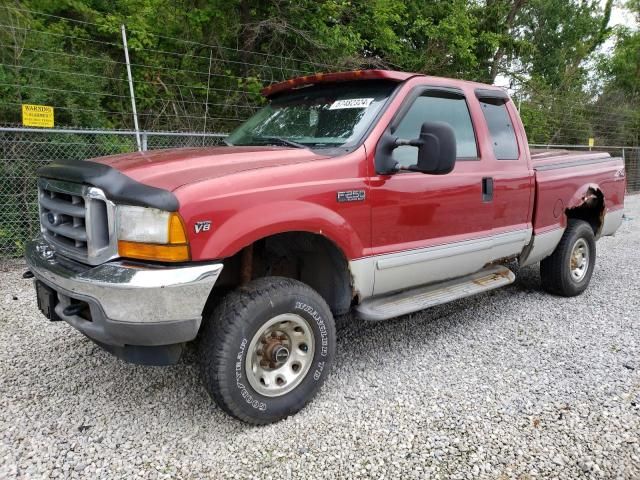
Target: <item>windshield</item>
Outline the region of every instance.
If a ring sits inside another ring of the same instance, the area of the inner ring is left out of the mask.
[[[347,147],[358,144],[370,125],[397,84],[393,82],[377,81],[356,81],[333,86],[322,85],[308,87],[285,93],[257,112],[226,139],[228,145],[272,145],[309,148]]]

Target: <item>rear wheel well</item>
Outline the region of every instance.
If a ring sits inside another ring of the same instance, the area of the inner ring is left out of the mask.
[[[263,238],[246,247],[231,257],[224,260],[224,268],[212,292],[207,308],[211,309],[222,295],[254,279],[270,276],[276,276],[296,279],[308,285],[320,294],[330,307],[334,315],[341,315],[349,311],[352,301],[351,278],[347,260],[341,250],[331,241],[321,235],[305,232],[287,232]]]
[[[596,237],[598,237],[602,227],[604,218],[604,196],[600,189],[589,188],[584,196],[583,195],[582,201],[579,205],[566,210],[567,219],[573,219],[582,220],[588,223],[591,227]]]

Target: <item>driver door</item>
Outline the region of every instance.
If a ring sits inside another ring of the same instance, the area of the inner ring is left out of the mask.
[[[469,274],[482,268],[490,257],[493,208],[492,200],[483,189],[489,188],[483,176],[484,163],[479,153],[475,132],[465,95],[461,90],[449,88],[432,88],[423,86],[408,95],[407,101],[411,103],[400,108],[401,119],[391,122],[397,126],[391,133],[399,138],[410,139],[418,138],[422,124],[427,121],[443,121],[451,125],[456,135],[457,159],[453,172],[445,175],[429,175],[416,172],[401,171],[393,175],[377,175],[372,178],[371,198],[372,206],[372,246],[375,257],[374,295]],[[394,159],[404,166],[417,163],[417,147],[403,146],[394,150]]]

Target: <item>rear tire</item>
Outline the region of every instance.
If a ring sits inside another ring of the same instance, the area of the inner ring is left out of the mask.
[[[200,355],[201,371],[206,389],[222,410],[239,419],[252,424],[265,424],[275,422],[296,413],[312,400],[322,385],[333,363],[335,351],[335,331],[334,320],[327,304],[313,289],[296,280],[278,277],[267,277],[255,280],[224,297],[204,326],[200,342]]]
[[[594,233],[589,223],[581,220],[569,219],[567,227],[560,242],[552,254],[540,262],[540,271],[543,290],[551,293],[568,297],[580,295],[588,286],[594,269],[596,257],[596,247]]]

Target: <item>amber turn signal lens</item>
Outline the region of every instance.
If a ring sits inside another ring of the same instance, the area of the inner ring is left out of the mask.
[[[184,223],[181,218],[179,214],[174,212],[175,213],[171,213],[169,220],[169,239],[168,243],[173,245],[174,244],[188,244]]]
[[[119,256],[124,257],[154,261],[175,262],[190,261],[189,247],[185,244],[181,244],[177,245],[173,244],[165,245],[142,243],[126,241],[119,241],[118,246]]]

